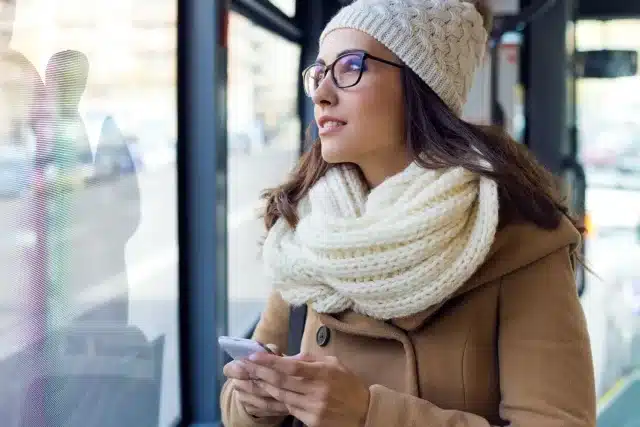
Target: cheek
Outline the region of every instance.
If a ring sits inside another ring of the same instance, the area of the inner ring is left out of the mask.
[[[403,145],[403,131],[404,125],[403,120],[404,114],[403,101],[401,95],[393,90],[383,90],[375,91],[371,90],[359,97],[357,105],[352,111],[358,112],[354,116],[357,123],[360,134],[369,141],[369,145],[379,148],[399,145]]]
[[[322,147],[323,157],[330,162],[357,162],[364,157],[377,154],[386,155],[391,151],[396,151],[404,147],[403,103],[401,93],[395,93],[396,88],[389,87],[381,91],[379,85],[375,88],[364,85],[357,90],[345,91],[342,95],[340,101],[340,109],[347,112],[348,124],[343,133],[330,137],[322,138]]]

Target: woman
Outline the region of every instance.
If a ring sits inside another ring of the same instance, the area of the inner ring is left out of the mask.
[[[303,73],[306,92],[313,98],[320,137],[286,183],[267,193],[266,224],[268,231],[263,250],[264,262],[275,289],[253,337],[286,353],[289,306],[309,305],[300,355],[282,356],[260,354],[225,365],[226,382],[221,395],[223,421],[227,427],[278,426],[290,414],[308,426],[400,427],[405,426],[595,426],[595,395],[589,339],[574,280],[574,253],[581,236],[553,191],[553,179],[523,149],[503,135],[461,121],[460,113],[488,38],[482,16],[473,4],[456,0],[359,0],[342,9],[330,22],[321,36],[318,60]]]

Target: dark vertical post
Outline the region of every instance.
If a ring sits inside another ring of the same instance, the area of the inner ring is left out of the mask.
[[[222,358],[217,345],[217,336],[226,333],[227,318],[226,275],[226,82],[227,30],[229,3],[225,0],[186,0],[178,2],[178,125],[179,132],[178,149],[179,285],[180,364],[181,382],[182,426],[217,426],[220,418],[219,397]]]
[[[567,51],[567,22],[570,18],[569,2],[565,0],[556,1],[550,9],[532,22],[526,30],[527,38],[526,47],[528,68],[527,77],[527,144],[541,162],[554,174],[559,175],[562,171],[562,162],[568,150],[567,89],[568,56]]]
[[[319,38],[326,24],[333,16],[338,11],[341,6],[337,0],[329,1],[330,0],[319,1],[297,0],[296,9],[296,21],[298,27],[304,29],[302,36],[302,45],[299,70],[300,76],[304,69],[315,60],[318,53],[318,44]],[[313,104],[306,96],[302,84],[299,84],[298,93],[298,111],[301,122],[300,147],[300,154],[303,154],[309,147],[305,147],[305,137],[308,127],[314,119]],[[318,137],[317,128],[314,124],[311,128],[311,134],[314,141]]]

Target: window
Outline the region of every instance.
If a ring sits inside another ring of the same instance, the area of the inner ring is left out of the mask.
[[[154,29],[169,27],[175,26],[175,17],[177,14],[177,1],[168,2],[164,1],[159,2],[155,0],[136,0],[131,2],[132,23],[134,27]]]
[[[587,273],[584,305],[592,343],[598,396],[612,396],[620,402],[633,398],[626,391],[627,374],[640,368],[640,271],[637,260],[640,256],[640,126],[638,119],[640,104],[636,95],[640,89],[640,76],[607,79],[584,78],[577,81],[576,91],[577,101],[576,105],[580,162],[584,165],[587,180],[586,205],[590,228],[586,241],[586,263],[599,277]],[[608,21],[578,21],[576,28],[576,50],[629,49],[640,51],[640,20],[612,20]],[[617,419],[635,419],[637,407],[612,405],[604,405],[615,409]],[[606,419],[608,415],[599,414],[599,419]]]
[[[154,24],[154,26],[150,28],[145,26],[137,27],[137,29],[134,33],[135,40],[132,40],[139,48],[141,52],[152,52],[156,51],[161,52],[170,52],[175,56],[176,43],[177,41],[172,27],[167,28]]]
[[[8,51],[0,59],[0,278],[3,284],[0,301],[0,418],[2,426],[37,425],[56,427],[87,426],[87,420],[106,419],[114,426],[169,426],[179,416],[179,373],[177,340],[176,119],[176,0],[153,0],[152,21],[142,22],[142,36],[136,26],[146,19],[133,12],[131,0],[19,0],[16,14],[0,14],[16,20]],[[150,32],[160,40],[170,41],[164,47],[148,36]],[[10,23],[0,22],[0,28],[11,28]],[[5,39],[0,36],[0,50],[4,50]]]
[[[229,330],[232,335],[241,335],[249,328],[264,306],[270,287],[264,280],[259,252],[259,243],[264,234],[264,227],[258,218],[259,195],[263,189],[277,185],[283,181],[297,159],[299,147],[300,124],[297,109],[298,67],[300,52],[299,46],[291,43],[259,27],[241,15],[232,12],[229,25],[230,37],[228,71],[228,202],[229,312]]]
[[[296,0],[269,0],[270,2],[276,6],[283,12],[287,15],[291,17],[294,17],[296,10]]]

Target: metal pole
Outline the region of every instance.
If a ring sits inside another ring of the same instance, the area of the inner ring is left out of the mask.
[[[226,334],[227,324],[226,270],[226,83],[227,31],[229,3],[225,0],[186,0],[178,3],[178,160],[179,310],[180,376],[182,413],[181,426],[217,426],[220,418],[219,397],[221,382],[222,356],[217,344],[217,335]]]
[[[490,112],[491,116],[491,125],[504,126],[504,114],[501,108],[499,97],[499,87],[500,69],[499,65],[500,45],[500,40],[491,40],[490,45],[490,57],[491,61],[490,74],[491,79],[490,84],[490,104],[491,108]]]
[[[552,9],[531,24],[529,30],[529,59],[530,69],[527,93],[528,102],[529,146],[541,163],[558,177],[564,172],[562,162],[566,155],[568,142],[567,119],[567,73],[568,69],[566,39],[566,24],[569,17],[567,0],[554,2]]]
[[[326,24],[333,15],[338,11],[341,5],[338,1],[319,1],[297,0],[296,7],[296,25],[305,30],[301,39],[301,52],[299,68],[299,76],[300,76],[303,70],[314,61],[318,53],[318,40]],[[299,155],[303,154],[311,147],[305,146],[307,129],[312,123],[314,119],[314,104],[306,97],[302,83],[301,78],[299,77],[298,94],[298,113],[300,118],[301,124]],[[318,138],[318,131],[317,126],[313,125],[310,129],[312,142]]]

